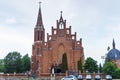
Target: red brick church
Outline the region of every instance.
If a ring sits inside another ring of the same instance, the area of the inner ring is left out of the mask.
[[[71,31],[71,26],[67,27],[66,24],[66,20],[63,19],[62,12],[61,13],[59,20],[56,21],[56,28],[52,27],[51,35],[47,33],[47,41],[45,41],[45,28],[43,24],[41,9],[41,7],[39,7],[39,9],[37,21],[36,25],[34,29],[34,44],[32,46],[32,53],[31,64],[31,68],[32,74],[37,74],[39,76],[43,74],[50,73],[51,73],[51,68],[52,68],[56,67],[57,69],[56,73],[61,71],[62,70],[59,66],[62,62],[62,56],[65,52],[67,56],[68,68],[68,70],[78,70],[77,65],[77,63],[80,58],[82,59],[82,63],[84,64],[84,49],[82,45],[82,39],[77,40],[76,33],[77,35],[76,31],[73,35]]]

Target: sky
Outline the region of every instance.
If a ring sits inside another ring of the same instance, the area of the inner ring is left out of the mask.
[[[120,4],[119,6],[120,0],[41,0],[42,4],[41,3],[42,13],[43,23],[45,28],[45,32],[51,34],[51,26],[57,27],[56,26],[56,22],[60,17],[60,11],[63,11],[63,19],[66,19],[67,23],[67,27],[72,26],[72,33],[77,32],[77,37],[78,41],[81,37],[82,38],[84,50],[85,58],[90,57],[94,58],[99,63],[103,63],[103,61],[100,56],[104,56],[107,52],[107,48],[109,45],[112,50],[112,41],[114,37],[114,39],[116,44],[116,48],[120,50],[120,8]],[[34,28],[36,24],[38,14],[39,4],[39,0],[1,0],[0,3],[0,56],[1,54],[0,59],[4,58],[9,52],[17,51],[24,55],[28,53],[30,57],[32,53],[32,45],[34,42]]]

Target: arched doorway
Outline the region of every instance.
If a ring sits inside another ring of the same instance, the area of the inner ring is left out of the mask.
[[[56,66],[54,67],[55,73],[61,73],[61,68],[59,66]]]
[[[51,67],[51,74],[52,72],[53,67],[54,69],[54,73],[61,73],[62,72],[61,65],[61,64],[57,65]]]
[[[65,47],[63,43],[60,43],[57,50],[57,61],[56,59],[57,63],[57,64],[61,64],[62,62],[62,57],[65,52]]]

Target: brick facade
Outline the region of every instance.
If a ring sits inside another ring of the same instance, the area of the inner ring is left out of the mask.
[[[41,8],[39,8],[38,18],[37,21],[36,25],[34,29],[34,44],[32,45],[32,49],[31,66],[32,74],[37,74],[38,76],[42,75],[40,74],[51,73],[51,68],[55,66],[59,66],[60,65],[62,61],[62,57],[63,53],[65,53],[67,54],[68,68],[70,70],[75,70],[79,69],[77,67],[77,63],[80,58],[82,59],[82,63],[84,64],[84,50],[82,46],[82,39],[79,39],[77,42],[76,31],[73,35],[71,31],[71,26],[67,27],[66,24],[66,20],[63,20],[62,13],[61,14],[60,19],[56,21],[57,25],[56,23],[56,28],[52,27],[51,35],[47,33],[47,40],[45,43],[45,31],[42,20]]]

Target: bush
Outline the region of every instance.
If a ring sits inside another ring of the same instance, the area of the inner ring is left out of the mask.
[[[118,79],[120,79],[120,68],[117,68],[114,73],[113,76],[113,78]]]

